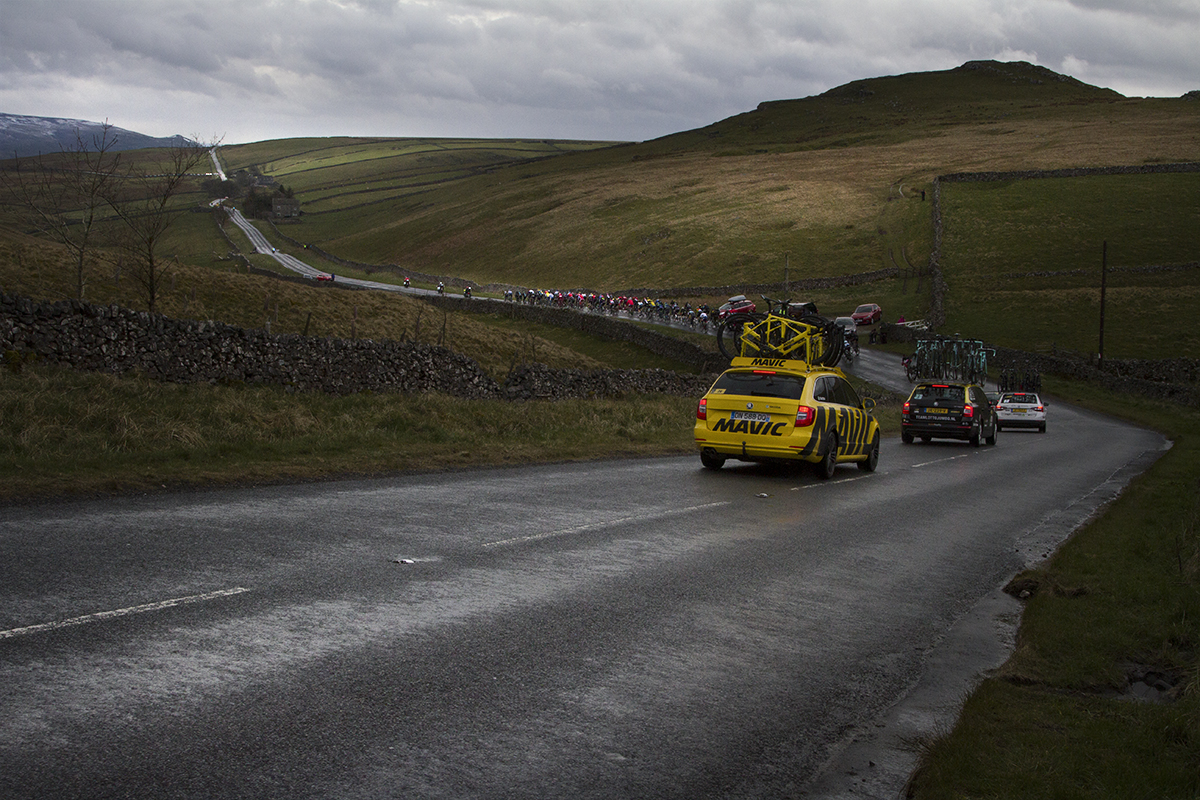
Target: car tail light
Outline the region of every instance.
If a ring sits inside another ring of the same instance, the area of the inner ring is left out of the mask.
[[[814,408],[804,405],[800,405],[797,410],[795,422],[795,427],[806,427],[812,425],[815,420],[816,413]]]
[[[1036,408],[1037,413],[1038,412],[1044,412],[1044,406],[1039,404]]]
[[[975,409],[972,405],[965,405],[963,411],[963,417],[968,418],[973,418]]]
[[[903,405],[902,410],[902,415],[906,416],[910,414],[910,402],[906,401]]]
[[[698,420],[707,420],[707,399],[702,397],[699,401],[696,416]]]

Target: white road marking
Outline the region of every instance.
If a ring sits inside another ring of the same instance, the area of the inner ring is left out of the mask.
[[[657,514],[633,516],[611,519],[570,528],[517,537],[485,543],[483,547],[487,548],[521,543],[580,533],[586,531],[595,530],[632,522],[643,522],[648,520],[665,518],[729,505],[729,500],[665,511]]]
[[[961,455],[939,459],[933,461],[912,465],[912,468],[918,468],[934,464],[941,463],[958,459],[969,457],[969,453]]]
[[[790,491],[796,491],[805,490],[834,485],[866,479],[871,475],[862,475],[850,478],[845,478],[834,481],[825,481],[818,483],[809,484],[801,486],[792,487]]]
[[[58,629],[122,616],[153,611],[235,595],[249,591],[245,588],[237,587],[232,589],[220,590],[203,594],[171,599],[154,603],[95,613],[60,621],[0,631],[0,639],[4,639],[27,634]]]

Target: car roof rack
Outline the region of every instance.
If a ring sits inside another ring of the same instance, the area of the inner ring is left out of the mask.
[[[784,359],[761,357],[734,357],[730,363],[730,368],[744,368],[748,367],[767,368],[776,368],[803,372],[820,371],[828,371],[844,375],[840,368],[817,365],[812,365],[805,361],[794,359]]]

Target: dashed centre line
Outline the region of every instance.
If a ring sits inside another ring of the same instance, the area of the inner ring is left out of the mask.
[[[963,458],[967,458],[970,454],[961,455],[944,458],[912,465],[912,468],[918,468],[934,464],[946,462]]]
[[[866,479],[872,476],[866,475],[856,477],[839,479],[840,480],[809,484],[793,487],[789,491],[798,491],[824,487]]]
[[[643,522],[649,520],[665,518],[729,505],[729,501],[721,501],[712,503],[665,511],[656,514],[632,516],[610,519],[578,526],[489,542],[482,544],[486,548],[517,544],[575,534],[592,530],[596,530],[632,522]]]
[[[0,631],[0,639],[4,639],[34,633],[58,629],[123,616],[153,611],[225,597],[248,592],[247,588],[237,587],[202,594],[170,599],[153,603],[95,613],[59,621]]]

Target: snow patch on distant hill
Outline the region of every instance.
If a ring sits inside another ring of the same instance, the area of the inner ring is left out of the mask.
[[[80,138],[90,149],[94,148],[103,127],[102,123],[76,119],[30,116],[0,113],[0,160],[11,158],[53,153],[75,148]],[[163,137],[153,137],[113,126],[108,134],[117,140],[110,150],[128,150],[152,147],[166,147],[188,140],[183,136]]]

